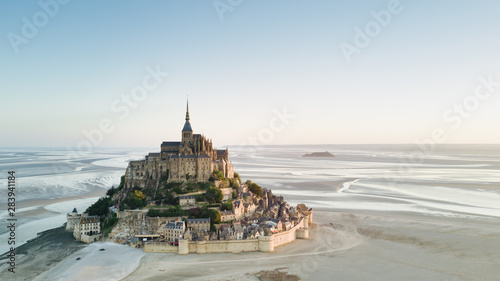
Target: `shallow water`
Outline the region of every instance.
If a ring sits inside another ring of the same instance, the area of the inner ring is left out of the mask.
[[[0,175],[5,175],[4,180],[0,180],[0,189],[7,190],[7,171],[15,171],[16,181],[15,197],[16,201],[16,246],[20,246],[27,241],[36,237],[37,233],[60,226],[66,222],[66,214],[76,208],[79,212],[83,211],[100,197],[112,186],[118,186],[120,179],[126,168],[128,161],[143,158],[147,150],[143,149],[130,150],[126,149],[99,149],[91,153],[71,153],[63,148],[1,148],[0,153]],[[7,196],[0,196],[0,253],[6,252],[9,247],[7,243],[8,234],[6,217],[10,216],[7,211]]]
[[[423,154],[413,145],[318,145],[304,146],[230,147],[230,159],[243,180],[250,179],[284,197],[291,205],[302,203],[324,212],[322,218],[331,214],[331,222],[342,220],[368,240],[360,246],[333,257],[326,257],[317,262],[319,267],[303,276],[320,278],[331,275],[331,263],[347,265],[353,263],[365,267],[368,272],[335,268],[342,271],[344,280],[371,280],[374,272],[390,278],[410,278],[434,280],[473,280],[476,273],[488,280],[498,272],[494,263],[499,260],[500,245],[498,238],[500,231],[500,146],[449,145],[441,147],[431,154]],[[23,242],[36,236],[37,232],[58,226],[65,222],[65,214],[75,207],[82,211],[113,185],[117,186],[129,160],[141,159],[148,153],[159,149],[101,149],[69,160],[64,149],[0,149],[0,172],[5,175],[7,170],[15,169],[18,177],[18,206],[19,230],[23,230],[18,242]],[[1,198],[0,251],[6,243],[7,234],[4,230],[5,198]],[[335,158],[301,158],[304,153],[330,151]],[[382,273],[380,269],[391,270],[391,265],[404,266],[407,272]],[[6,180],[0,183],[6,189]],[[482,275],[475,271],[486,270]],[[409,259],[403,265],[401,259]]]
[[[469,217],[500,217],[500,147],[496,145],[488,146],[445,146],[432,154],[415,153],[415,147],[404,145],[374,145],[332,146],[281,146],[252,149],[247,148],[233,149],[232,153],[237,154],[231,158],[236,169],[244,179],[252,179],[266,187],[270,187],[277,194],[284,195],[289,202],[304,202],[313,207],[330,209],[375,210],[389,213],[407,211],[422,215]],[[302,158],[301,155],[316,151],[328,151],[336,156],[333,158]]]

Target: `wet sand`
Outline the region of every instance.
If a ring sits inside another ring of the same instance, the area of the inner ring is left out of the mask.
[[[498,149],[464,156],[461,148],[458,154],[429,155],[424,164],[415,166],[411,173],[400,173],[401,163],[399,156],[408,156],[407,150],[391,146],[365,146],[339,146],[316,148],[312,151],[333,151],[336,156],[335,161],[308,161],[300,158],[310,147],[282,147],[262,148],[256,156],[245,150],[236,151],[233,162],[242,178],[248,178],[272,189],[275,194],[283,195],[290,204],[305,203],[314,209],[315,226],[310,240],[298,240],[293,243],[279,247],[272,253],[209,254],[203,255],[145,254],[140,250],[118,245],[106,245],[106,252],[99,252],[102,243],[93,244],[71,254],[63,253],[67,243],[56,245],[59,237],[51,236],[45,247],[35,247],[36,243],[27,243],[29,259],[19,265],[20,272],[15,280],[31,280],[34,275],[41,280],[298,280],[500,280],[500,231],[498,201],[500,195]],[[32,201],[19,207],[41,206],[37,210],[19,214],[35,220],[47,215],[66,215],[43,209],[45,205],[69,198]],[[337,191],[343,183],[361,179],[349,188]],[[12,276],[0,270],[0,280],[11,280]]]
[[[302,240],[277,248],[274,253],[219,254],[182,256],[159,254],[146,254],[137,269],[123,280],[200,280],[265,280],[260,277],[263,270],[272,271],[280,270],[303,280],[497,280],[500,273],[497,263],[500,258],[500,228],[487,221],[466,221],[462,219],[427,217],[417,217],[407,213],[397,218],[379,215],[357,214],[346,212],[317,212],[315,214],[316,225],[309,240]]]
[[[64,280],[498,280],[500,269],[497,264],[500,259],[500,228],[491,218],[471,219],[415,215],[411,213],[401,213],[395,218],[382,213],[341,211],[337,212],[316,210],[314,214],[315,224],[312,229],[310,239],[301,240],[276,248],[275,253],[205,254],[193,254],[187,255],[144,253],[140,250],[117,245],[115,250],[109,244],[93,244],[71,255],[82,244],[73,240],[64,242],[54,235],[48,236],[42,247],[33,241],[25,245],[31,260],[19,266],[19,280],[27,280],[39,274],[38,280],[56,280],[64,275]],[[99,253],[96,248],[108,245],[105,254]],[[69,244],[78,245],[71,250],[66,249]],[[75,256],[82,256],[82,261],[76,262]],[[43,275],[39,273],[50,268]],[[107,272],[108,275],[95,274]],[[126,259],[123,251],[127,252]]]
[[[34,280],[35,277],[50,269],[63,260],[86,246],[87,245],[74,239],[72,232],[66,231],[63,226],[59,228],[53,229],[40,233],[38,237],[30,241],[23,245],[16,248],[16,264],[15,273],[8,272],[7,259],[6,254],[0,255],[0,280]]]

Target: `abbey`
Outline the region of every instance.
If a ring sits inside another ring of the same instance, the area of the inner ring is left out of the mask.
[[[212,141],[200,134],[194,134],[190,123],[189,110],[188,104],[187,106],[185,122],[182,132],[182,137],[181,141],[166,141],[161,144],[160,148],[160,152],[150,153],[146,156],[144,160],[129,162],[125,175],[125,186],[128,188],[137,186],[143,188],[156,188],[161,177],[168,177],[168,182],[183,182],[189,180],[200,182],[207,182],[214,170],[221,171],[226,178],[234,178],[234,170],[229,158],[228,149],[222,150],[213,149]]]

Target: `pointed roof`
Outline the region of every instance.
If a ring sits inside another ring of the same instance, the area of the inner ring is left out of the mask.
[[[77,213],[76,207],[75,207],[72,212],[73,213]]]
[[[186,121],[183,128],[182,132],[188,131],[192,132],[193,131],[191,127],[189,113],[189,111],[188,100],[187,103],[186,117],[185,119]]]

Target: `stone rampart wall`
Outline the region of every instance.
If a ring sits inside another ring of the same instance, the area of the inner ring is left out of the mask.
[[[146,242],[144,245],[144,252],[155,253],[178,253],[178,247],[176,246],[172,246],[167,243],[163,242]]]
[[[308,228],[310,220],[308,216],[306,216],[295,226],[291,229],[271,236],[262,236],[257,239],[234,240],[220,241],[196,241],[180,240],[178,247],[170,245],[166,243],[152,242],[145,243],[144,250],[146,252],[169,253],[176,253],[183,254],[196,253],[200,254],[211,253],[228,253],[251,252],[257,251],[268,252],[273,252],[274,248],[294,241],[296,239],[305,239],[309,238]]]

